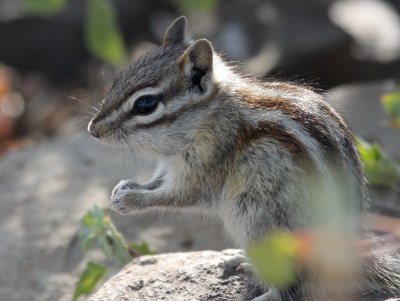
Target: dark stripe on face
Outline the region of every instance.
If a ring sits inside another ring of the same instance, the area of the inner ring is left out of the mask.
[[[134,86],[131,90],[127,90],[128,92],[121,94],[121,88],[113,88],[109,93],[99,113],[94,117],[93,122],[97,122],[104,119],[110,115],[116,110],[122,107],[129,99],[133,94],[137,92],[146,88],[152,88],[157,86],[158,82],[144,82]]]

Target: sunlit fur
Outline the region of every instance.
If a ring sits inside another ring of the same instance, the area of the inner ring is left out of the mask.
[[[261,239],[273,229],[292,230],[302,229],[310,224],[312,217],[307,203],[310,193],[307,179],[316,176],[323,183],[334,183],[338,178],[349,192],[350,198],[346,204],[349,218],[365,209],[367,200],[364,178],[358,156],[350,134],[341,117],[323,101],[322,97],[307,88],[282,82],[262,82],[242,76],[227,64],[214,51],[211,57],[201,53],[197,47],[213,51],[207,41],[194,42],[186,34],[186,19],[182,17],[175,21],[167,31],[162,46],[138,59],[117,77],[101,108],[89,125],[89,131],[98,135],[100,140],[129,146],[133,149],[143,149],[154,154],[160,163],[155,175],[148,183],[139,184],[129,180],[120,182],[112,194],[112,208],[123,214],[129,214],[149,208],[197,208],[210,215],[219,217],[223,221],[226,231],[241,248],[246,248],[250,242]],[[162,95],[162,105],[150,116],[127,116],[138,96],[148,94]],[[311,290],[299,289],[277,293],[285,300],[307,300],[312,295]],[[196,78],[196,68],[203,68]]]

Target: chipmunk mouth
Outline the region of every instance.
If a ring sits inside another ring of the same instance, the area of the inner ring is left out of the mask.
[[[88,132],[100,142],[105,144],[112,145],[118,147],[122,147],[126,146],[130,149],[132,150],[132,145],[128,142],[127,135],[126,131],[119,127],[114,131],[104,131],[104,128],[101,128],[95,121],[94,123],[93,119],[89,121],[87,128]]]

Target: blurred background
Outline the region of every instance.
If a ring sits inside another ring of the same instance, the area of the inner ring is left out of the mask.
[[[110,190],[121,178],[146,177],[130,154],[104,148],[91,141],[84,131],[92,110],[106,94],[115,75],[125,66],[143,53],[160,45],[165,30],[174,19],[183,14],[189,18],[189,31],[194,38],[208,38],[219,52],[249,73],[259,77],[288,80],[307,84],[326,94],[328,101],[337,106],[359,136],[370,142],[378,142],[380,146],[364,144],[367,154],[372,161],[380,160],[379,177],[371,191],[373,197],[372,210],[396,217],[400,214],[399,197],[400,170],[395,162],[400,160],[400,116],[400,96],[394,93],[399,90],[400,70],[400,0],[210,0],[0,0],[0,272],[0,300],[70,300],[74,285],[84,262],[77,242],[79,222],[84,213],[94,205],[107,208]],[[204,249],[220,249],[232,246],[222,235],[218,225],[203,221],[201,217],[188,223],[185,217],[165,213],[157,225],[158,213],[150,213],[136,218],[114,217],[115,223],[124,235],[135,241],[145,241],[158,252]],[[396,122],[389,125],[388,112],[380,101],[388,92],[394,100],[390,112]],[[140,162],[145,165],[151,166],[151,162]]]

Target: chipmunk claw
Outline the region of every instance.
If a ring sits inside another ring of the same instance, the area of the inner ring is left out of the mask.
[[[115,212],[119,213],[122,215],[128,215],[131,211],[128,207],[123,197],[122,195],[122,197],[118,195],[116,196],[114,196],[111,200],[112,204],[111,205],[111,210]]]

